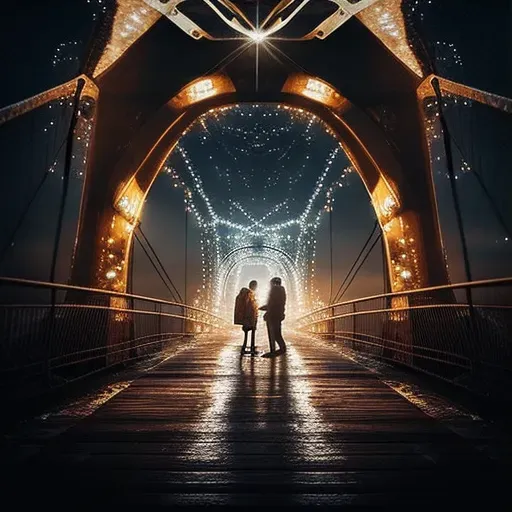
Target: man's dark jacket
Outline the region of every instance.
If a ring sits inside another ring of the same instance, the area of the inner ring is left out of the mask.
[[[268,298],[267,304],[260,309],[267,311],[266,312],[265,319],[268,321],[280,321],[284,320],[285,316],[286,292],[284,287],[280,285],[276,285],[271,287]]]

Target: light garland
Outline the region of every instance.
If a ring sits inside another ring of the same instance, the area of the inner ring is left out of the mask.
[[[172,186],[183,188],[186,211],[191,212],[201,232],[202,284],[193,303],[202,307],[213,303],[218,311],[222,298],[222,285],[226,278],[225,270],[219,263],[225,255],[236,249],[247,247],[260,248],[240,251],[238,257],[271,260],[263,246],[289,253],[294,268],[286,271],[290,284],[297,292],[294,300],[300,310],[319,303],[318,291],[315,285],[315,263],[317,234],[322,215],[333,209],[335,193],[348,183],[347,179],[353,170],[347,163],[340,163],[343,151],[329,129],[314,115],[303,110],[280,105],[276,107],[264,105],[239,105],[211,110],[199,118],[186,132],[162,169],[171,178]],[[312,157],[313,141],[327,145],[321,172],[316,174],[309,171],[309,167],[318,168]],[[311,182],[311,194],[298,199],[295,186],[304,187],[304,180]],[[280,187],[286,187],[288,197],[272,201],[273,193]],[[234,167],[222,168],[219,164],[226,161],[233,162]],[[257,205],[253,200],[258,194],[255,188],[261,190]],[[215,193],[220,181],[222,194]]]

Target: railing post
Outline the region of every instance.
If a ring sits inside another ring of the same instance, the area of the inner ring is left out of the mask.
[[[471,287],[466,285],[466,298],[468,303],[470,322],[472,333],[471,363],[471,373],[474,375],[479,372],[480,365],[482,337],[480,335],[480,330],[478,327],[478,320],[474,306]]]
[[[356,333],[356,314],[355,314],[357,310],[355,301],[352,304],[352,349],[356,349],[355,335]]]
[[[328,323],[329,334],[331,335],[330,338],[332,340],[336,339],[335,338],[335,321],[333,317],[334,317],[335,313],[335,309],[333,306],[330,310],[331,314],[331,319]]]
[[[51,385],[51,359],[52,341],[52,337],[54,333],[56,322],[55,314],[56,312],[56,291],[53,287],[50,293],[51,293],[51,299],[49,317],[48,322],[46,325],[46,329],[44,343],[45,343],[44,348],[45,353],[44,360],[44,378],[47,385]]]
[[[134,314],[135,306],[135,302],[132,296],[128,302],[130,310],[129,317],[129,339],[130,343],[129,358],[130,359],[137,357],[137,348],[138,347],[134,346],[135,342],[135,312]]]
[[[161,337],[162,333],[162,304],[159,304],[159,313],[158,320],[159,318],[158,327],[158,333]]]

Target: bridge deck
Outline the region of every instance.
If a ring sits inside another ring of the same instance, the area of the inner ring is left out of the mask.
[[[493,487],[500,488],[500,471],[459,437],[428,416],[364,368],[342,357],[326,344],[299,339],[291,341],[287,355],[274,359],[239,357],[239,341],[220,339],[201,342],[149,371],[86,418],[54,440],[24,468],[24,496],[34,498],[37,503],[79,500],[80,504],[225,505],[245,506],[344,505],[438,504],[448,501],[461,505],[494,496]]]

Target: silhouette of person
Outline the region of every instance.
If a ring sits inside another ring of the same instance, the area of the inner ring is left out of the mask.
[[[285,317],[286,293],[285,289],[281,284],[281,278],[275,276],[270,282],[271,286],[266,305],[262,306],[260,310],[266,311],[264,318],[267,324],[268,337],[269,337],[270,352],[267,356],[283,354],[286,352],[286,345],[281,333],[281,324]],[[280,348],[276,351],[275,348],[276,342]]]
[[[244,339],[241,351],[241,355],[245,355],[247,344],[249,330],[251,333],[251,347],[250,351],[251,355],[255,355],[256,351],[255,344],[255,335],[257,326],[258,312],[258,307],[255,295],[255,292],[257,288],[257,281],[253,280],[249,283],[249,288],[242,288],[237,297],[235,303],[234,324],[242,325],[242,329],[244,333]]]

